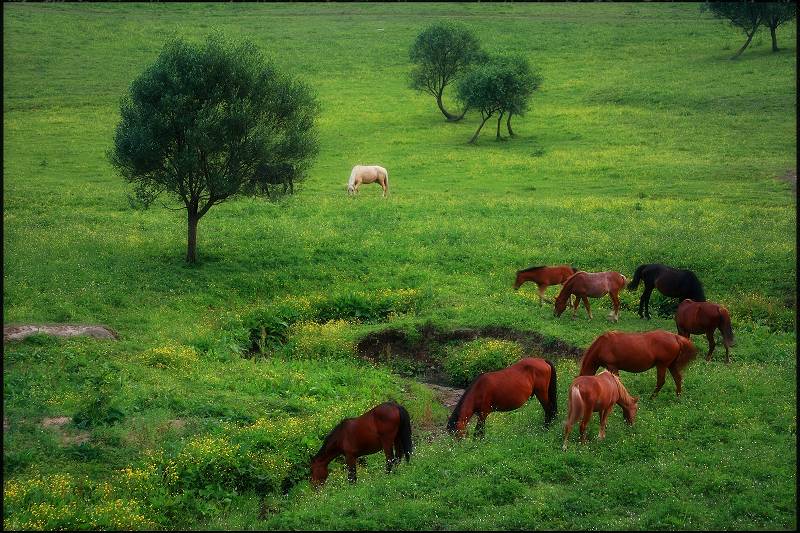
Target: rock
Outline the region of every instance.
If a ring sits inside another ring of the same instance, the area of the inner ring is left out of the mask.
[[[57,336],[61,337],[82,336],[88,336],[100,339],[107,339],[118,340],[119,336],[114,330],[106,326],[102,325],[60,324],[51,324],[49,325],[14,325],[4,326],[3,332],[4,336],[4,342],[22,340],[29,336],[37,333]]]

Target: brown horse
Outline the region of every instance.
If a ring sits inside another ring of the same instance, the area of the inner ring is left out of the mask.
[[[561,265],[557,266],[537,266],[517,271],[515,282],[513,286],[514,290],[518,290],[521,285],[526,282],[532,282],[536,283],[538,291],[540,306],[543,305],[543,296],[548,286],[553,285],[562,284],[578,270],[569,265]]]
[[[579,300],[582,299],[590,319],[593,318],[587,297],[599,298],[606,294],[610,295],[613,305],[613,310],[608,317],[615,321],[619,320],[619,293],[626,283],[626,278],[622,274],[612,271],[593,273],[579,271],[565,281],[562,288],[555,301],[554,316],[560,316],[567,307],[570,295],[576,295],[573,308],[573,320],[576,316]]]
[[[622,408],[624,418],[628,424],[633,425],[638,408],[638,397],[632,397],[621,382],[618,376],[607,371],[603,371],[598,376],[579,376],[575,378],[570,386],[568,394],[568,408],[567,419],[564,426],[564,439],[562,449],[566,451],[569,435],[576,420],[581,419],[580,429],[580,439],[583,444],[587,441],[586,428],[594,412],[599,412],[600,426],[598,438],[602,440],[605,436],[607,420],[616,403]]]
[[[557,379],[554,364],[546,359],[528,357],[521,360],[504,369],[484,373],[478,376],[463,393],[447,423],[447,429],[451,434],[455,433],[459,437],[463,437],[468,423],[473,414],[478,414],[478,420],[473,436],[483,436],[485,420],[492,411],[511,411],[523,406],[534,394],[545,411],[545,425],[550,425],[557,412],[556,391]]]
[[[710,362],[715,347],[714,332],[718,328],[723,336],[723,343],[725,347],[725,362],[730,363],[729,348],[734,345],[735,341],[731,327],[730,317],[727,309],[720,305],[709,302],[696,302],[690,299],[684,299],[678,307],[675,318],[678,334],[689,339],[691,334],[706,333],[709,345],[709,351],[705,359]]]
[[[328,464],[339,455],[344,455],[348,470],[348,478],[350,482],[356,482],[356,462],[358,457],[371,454],[383,450],[386,457],[386,472],[390,472],[393,464],[399,463],[403,455],[409,461],[413,448],[409,413],[404,407],[394,402],[385,402],[375,407],[358,417],[344,419],[326,436],[320,450],[311,460],[311,486],[320,487],[328,477]]]
[[[593,375],[601,365],[616,375],[621,370],[637,373],[646,371],[654,367],[657,367],[657,380],[656,387],[650,398],[654,398],[664,384],[666,371],[669,370],[676,384],[676,395],[680,396],[684,368],[697,354],[697,349],[691,340],[663,330],[655,330],[650,332],[636,333],[628,333],[613,331],[602,334],[595,340],[582,357],[580,375]]]

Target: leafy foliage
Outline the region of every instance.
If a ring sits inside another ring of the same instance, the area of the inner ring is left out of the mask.
[[[731,59],[738,57],[748,46],[754,35],[760,26],[764,25],[770,28],[772,39],[772,51],[778,51],[776,35],[775,31],[778,26],[795,18],[797,14],[797,4],[792,0],[785,0],[777,2],[759,2],[751,0],[735,2],[707,2],[703,4],[702,8],[709,11],[716,17],[727,20],[733,26],[739,28],[746,34],[747,40]]]

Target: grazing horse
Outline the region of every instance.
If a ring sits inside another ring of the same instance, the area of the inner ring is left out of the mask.
[[[544,359],[528,357],[521,360],[504,369],[483,373],[476,378],[465,391],[455,407],[447,423],[447,431],[463,438],[468,423],[473,414],[478,414],[478,421],[472,437],[483,436],[485,420],[492,411],[511,411],[523,406],[534,394],[545,411],[545,425],[550,425],[557,412],[556,392],[557,380],[555,367],[552,362]]]
[[[605,439],[607,420],[616,403],[622,408],[624,418],[629,425],[634,424],[638,406],[638,397],[632,397],[621,382],[618,376],[608,371],[604,371],[596,376],[579,376],[574,379],[568,391],[568,408],[567,419],[564,425],[564,437],[562,450],[566,451],[570,432],[575,422],[580,419],[580,440],[583,444],[587,441],[586,428],[594,412],[599,412],[600,422],[599,439]]]
[[[690,299],[685,299],[678,307],[675,318],[678,334],[689,339],[691,334],[706,333],[709,345],[709,351],[705,359],[710,362],[715,347],[714,332],[719,329],[723,337],[723,342],[726,351],[725,358],[726,363],[730,363],[729,348],[735,344],[735,340],[731,327],[730,317],[727,309],[723,306],[709,302],[696,302]]]
[[[380,166],[374,165],[369,166],[355,165],[352,170],[347,187],[348,194],[352,195],[358,193],[358,189],[361,184],[368,184],[378,182],[383,190],[383,197],[386,197],[388,190],[388,174],[385,168]]]
[[[661,264],[644,264],[637,267],[628,289],[635,290],[638,286],[640,280],[644,281],[644,291],[640,299],[638,313],[640,317],[650,319],[649,302],[652,291],[655,287],[665,296],[678,298],[681,300],[689,298],[698,302],[706,301],[702,285],[696,275],[690,270],[675,269]]]
[[[654,398],[664,384],[666,371],[669,370],[676,385],[676,396],[680,396],[684,368],[697,354],[697,349],[690,339],[662,330],[655,330],[641,333],[628,333],[617,331],[610,331],[599,336],[586,351],[581,360],[581,367],[579,375],[593,375],[601,365],[616,375],[621,370],[637,373],[657,367],[657,380],[656,387],[650,398]]]
[[[404,407],[394,402],[385,402],[375,407],[358,417],[344,419],[326,436],[320,449],[311,460],[311,486],[320,487],[328,477],[328,464],[338,456],[344,455],[348,470],[348,478],[350,482],[356,482],[356,462],[358,457],[371,454],[383,450],[386,457],[386,473],[390,472],[393,464],[400,462],[403,456],[409,461],[413,448],[409,413]]]
[[[579,271],[565,281],[562,288],[555,301],[554,316],[560,316],[567,307],[570,295],[575,295],[572,317],[576,317],[579,300],[582,299],[590,319],[593,318],[590,306],[587,297],[599,298],[606,294],[610,295],[613,305],[613,310],[608,317],[615,321],[619,320],[619,291],[626,285],[626,278],[622,274],[612,271],[593,273]]]
[[[543,306],[543,298],[546,288],[551,285],[562,284],[572,275],[578,271],[569,265],[560,265],[558,266],[536,266],[517,271],[515,282],[513,287],[516,292],[524,282],[533,282],[537,284],[540,306]]]

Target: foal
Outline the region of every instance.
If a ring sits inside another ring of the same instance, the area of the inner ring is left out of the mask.
[[[628,424],[633,425],[638,408],[638,397],[632,397],[621,382],[618,376],[604,370],[598,376],[577,376],[569,387],[567,419],[564,426],[564,437],[562,450],[566,451],[570,432],[575,422],[580,419],[580,439],[583,444],[587,441],[586,430],[593,413],[599,411],[600,423],[598,439],[605,439],[607,420],[616,403],[621,406],[625,420]]]
[[[556,266],[537,266],[517,271],[515,282],[513,287],[516,292],[524,282],[534,282],[537,286],[540,304],[542,307],[544,293],[548,286],[553,285],[562,284],[578,270],[567,264]]]
[[[344,419],[327,435],[319,451],[311,460],[311,484],[317,488],[324,483],[328,476],[328,464],[339,455],[344,455],[348,470],[348,481],[356,482],[356,463],[358,457],[378,452],[382,449],[386,457],[386,472],[390,472],[393,464],[399,463],[403,455],[409,461],[413,448],[409,413],[404,407],[394,402],[384,402],[358,417]]]
[[[723,342],[725,349],[725,362],[730,364],[729,348],[735,344],[734,336],[731,327],[730,317],[727,309],[720,305],[709,302],[696,302],[690,299],[685,299],[678,307],[675,318],[678,334],[689,339],[691,334],[705,333],[709,344],[709,351],[706,357],[707,362],[711,360],[715,345],[714,334],[716,329],[719,329],[723,336]]]
[[[593,318],[587,297],[599,298],[606,294],[610,295],[613,305],[613,310],[608,317],[615,321],[619,320],[619,291],[626,285],[626,279],[622,274],[612,271],[593,273],[579,271],[565,281],[562,288],[555,301],[554,316],[560,316],[567,307],[570,295],[575,294],[575,299],[572,318],[576,317],[579,300],[582,299],[590,319]]]

